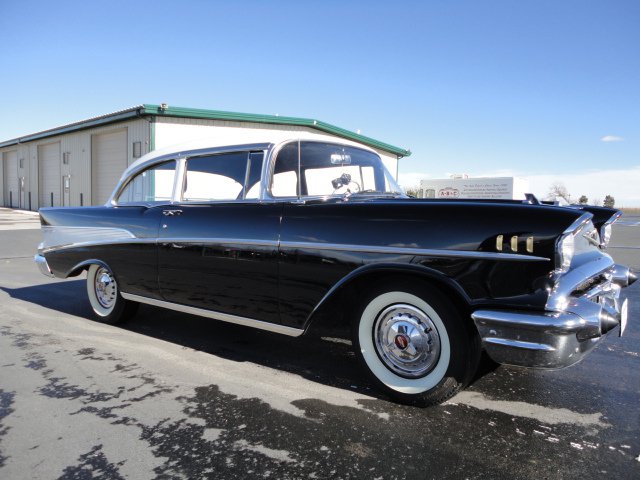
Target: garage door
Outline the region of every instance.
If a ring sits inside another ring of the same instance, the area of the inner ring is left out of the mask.
[[[6,152],[2,154],[3,164],[3,189],[4,195],[3,204],[8,207],[18,207],[19,201],[19,186],[18,179],[17,156],[17,151],[10,152]]]
[[[127,166],[127,129],[123,129],[108,133],[92,135],[92,205],[102,205],[108,200],[120,177]]]
[[[39,196],[39,207],[60,206],[61,175],[60,172],[60,142],[38,146]]]

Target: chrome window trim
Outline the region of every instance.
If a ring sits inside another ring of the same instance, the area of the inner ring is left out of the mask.
[[[262,177],[264,170],[264,159],[263,162],[263,167],[261,171],[261,178],[260,182],[261,186],[258,198],[248,199],[244,198],[240,199],[204,200],[183,200],[184,186],[186,181],[187,169],[187,162],[192,158],[230,153],[247,152],[247,163],[251,153],[262,152],[266,160],[268,150],[271,145],[257,144],[255,149],[252,145],[244,146],[244,149],[236,149],[228,150],[224,149],[218,152],[198,153],[193,155],[189,154],[181,159],[183,167],[181,174],[182,180],[175,196],[175,202],[186,205],[193,204],[208,204],[231,203],[249,203],[253,204],[261,202],[262,184]],[[243,198],[246,193],[244,190],[245,185],[243,185]]]
[[[129,207],[144,206],[148,207],[172,204],[174,201],[177,181],[179,173],[180,161],[175,155],[169,155],[167,159],[163,157],[162,161],[146,163],[144,168],[137,168],[125,178],[121,178],[105,206],[118,207]],[[158,165],[171,161],[175,161],[174,172],[174,178],[171,197],[169,200],[165,200],[153,202],[133,202],[121,204],[117,202],[117,199],[135,176]]]
[[[289,336],[297,337],[303,334],[305,330],[244,317],[193,307],[137,295],[121,292],[121,294],[124,299],[169,309],[180,312],[190,314],[254,328],[264,330]]]
[[[340,196],[323,195],[317,196],[303,196],[299,193],[297,196],[275,197],[271,194],[271,190],[273,182],[273,175],[278,154],[286,145],[296,142],[300,145],[301,142],[310,143],[316,143],[333,144],[362,150],[377,155],[386,171],[386,168],[379,154],[375,151],[364,146],[347,144],[336,141],[300,138],[286,140],[276,145],[272,145],[268,157],[266,155],[263,165],[263,184],[264,194],[261,198],[266,201],[293,203],[303,203],[309,200],[332,198],[340,198]],[[298,160],[298,167],[300,164],[300,157]],[[298,179],[298,187],[301,185]],[[298,168],[298,174],[300,177],[300,172]]]
[[[122,205],[118,205],[115,201],[124,185],[134,176],[141,171],[146,169],[156,164],[165,162],[169,160],[175,160],[179,163],[184,160],[194,156],[204,156],[214,154],[230,153],[247,150],[253,150],[255,151],[262,150],[266,151],[273,147],[274,143],[252,143],[199,149],[170,152],[150,159],[138,165],[132,170],[126,169],[115,188],[111,196],[107,201],[105,206],[115,207],[116,206],[135,206],[132,204]],[[147,205],[147,203],[142,202],[137,206],[142,206]],[[176,178],[178,178],[178,172],[176,168]],[[175,188],[174,190],[174,201],[175,199]]]

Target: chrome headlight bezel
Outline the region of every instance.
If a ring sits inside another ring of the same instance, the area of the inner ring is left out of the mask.
[[[601,226],[600,231],[600,248],[603,249],[607,248],[611,238],[612,230],[612,225],[619,219],[623,212],[616,212],[610,219]]]
[[[593,215],[590,213],[584,213],[579,217],[567,228],[564,231],[558,239],[556,243],[556,271],[562,273],[563,273],[569,270],[576,250],[576,236],[586,228],[584,227],[593,229],[593,225],[592,221]]]
[[[575,233],[566,233],[561,236],[557,243],[556,250],[556,265],[558,271],[565,272],[569,270],[575,251]]]

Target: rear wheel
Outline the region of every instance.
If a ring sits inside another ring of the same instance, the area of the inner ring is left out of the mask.
[[[87,277],[87,292],[92,309],[97,319],[103,323],[114,324],[123,322],[135,314],[137,310],[138,304],[124,299],[120,294],[117,283],[113,274],[109,268],[103,265],[91,265],[88,270]]]
[[[399,402],[425,406],[440,403],[451,397],[471,380],[477,368],[481,350],[478,335],[468,322],[464,322],[462,316],[448,298],[438,288],[424,287],[406,281],[379,287],[366,297],[354,319],[353,332],[353,343],[358,357],[375,382],[386,393]]]

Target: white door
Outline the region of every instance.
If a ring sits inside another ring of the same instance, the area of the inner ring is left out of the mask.
[[[98,134],[92,135],[92,154],[91,161],[92,169],[91,173],[92,195],[92,205],[102,205],[107,201],[126,167],[127,167],[127,128],[103,134]]]
[[[61,206],[61,184],[60,159],[60,142],[38,146],[39,187],[39,207]]]
[[[8,207],[19,207],[19,191],[18,172],[17,151],[4,152],[2,156],[3,158],[4,200],[4,205]]]

